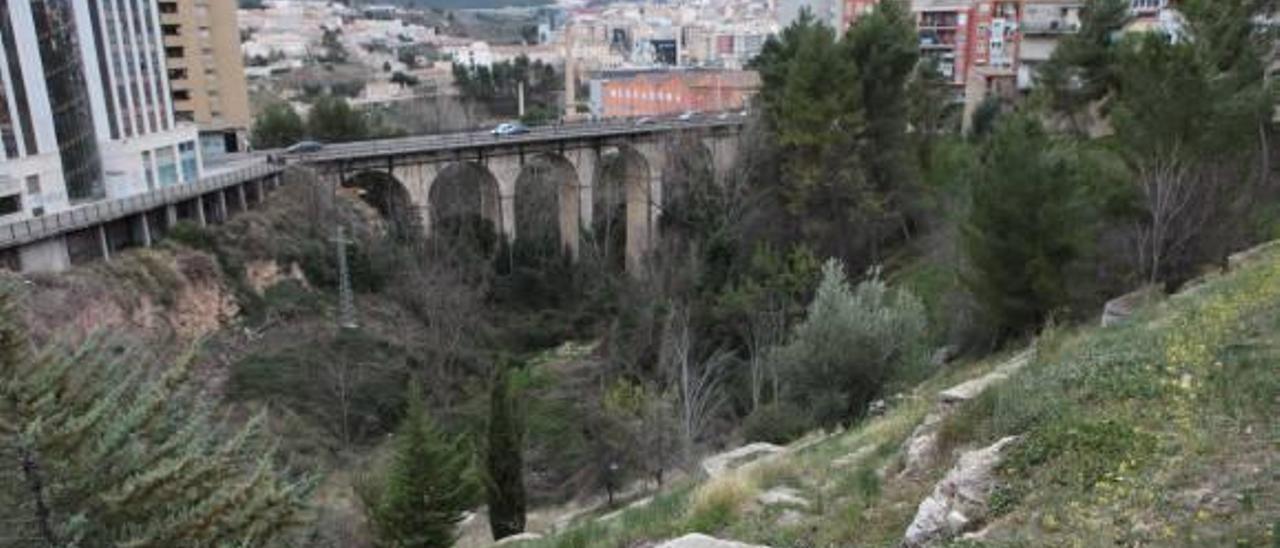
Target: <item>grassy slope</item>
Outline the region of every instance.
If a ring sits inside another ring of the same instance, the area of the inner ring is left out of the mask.
[[[1000,471],[1006,483],[992,498],[994,517],[981,543],[967,540],[956,545],[1107,545],[1280,546],[1280,318],[1280,256],[1272,253],[1230,274],[1210,280],[1142,313],[1124,327],[1053,330],[1039,340],[1037,358],[1014,378],[971,402],[944,423],[941,436],[947,448],[982,446],[1010,433],[1026,436]],[[955,459],[940,464],[928,478],[897,478],[901,444],[927,412],[937,391],[989,371],[999,358],[954,368],[926,383],[884,417],[770,464],[706,484],[681,488],[613,521],[587,523],[532,547],[619,547],[694,531],[774,546],[896,546],[919,503]],[[796,487],[813,505],[789,526],[778,525],[779,508],[760,509],[750,502],[759,491],[778,485]],[[833,461],[864,448],[865,459],[843,467]]]

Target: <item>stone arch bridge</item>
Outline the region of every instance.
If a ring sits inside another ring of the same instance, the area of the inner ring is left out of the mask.
[[[602,193],[610,193],[625,209],[625,253],[627,270],[637,272],[655,241],[663,202],[665,176],[673,163],[669,153],[672,144],[696,148],[718,182],[729,176],[737,161],[739,135],[746,120],[736,116],[691,122],[665,121],[639,125],[630,122],[585,124],[539,128],[525,134],[497,137],[486,132],[404,138],[327,146],[319,152],[290,158],[310,166],[325,181],[346,187],[359,187],[387,215],[397,208],[429,235],[445,217],[461,209],[477,215],[510,242],[529,226],[523,220],[528,209],[547,209],[539,213],[553,217],[561,246],[576,258],[583,235],[600,213],[594,209]],[[531,205],[533,192],[529,174],[538,172],[542,181],[552,181],[551,200]],[[606,156],[621,165],[608,176],[602,168]]]

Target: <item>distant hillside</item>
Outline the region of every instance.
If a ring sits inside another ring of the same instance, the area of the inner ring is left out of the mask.
[[[392,4],[417,9],[446,9],[450,10],[469,9],[493,9],[511,7],[533,7],[551,5],[553,0],[379,0],[375,2],[365,2],[369,4]]]

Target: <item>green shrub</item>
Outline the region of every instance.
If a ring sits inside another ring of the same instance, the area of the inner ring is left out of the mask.
[[[200,226],[190,221],[180,221],[169,230],[166,236],[171,241],[194,249],[211,252],[216,251],[217,245],[215,235],[212,230]]]
[[[851,289],[841,263],[833,259],[824,266],[822,282],[804,320],[794,331],[790,344],[776,351],[776,363],[787,364],[783,373],[789,391],[788,398],[796,405],[806,410],[816,423],[823,426],[848,423],[864,414],[869,403],[880,396],[889,382],[908,382],[924,375],[925,363],[926,320],[923,304],[909,292],[889,289],[874,269],[869,279]]]
[[[348,444],[370,442],[389,432],[400,416],[407,373],[403,365],[405,358],[402,349],[360,332],[346,330],[334,338],[318,337],[314,334],[300,336],[300,345],[280,348],[274,352],[251,354],[233,366],[227,390],[231,400],[256,400],[281,405],[309,419],[336,439]]]
[[[812,427],[812,423],[803,410],[790,403],[781,402],[766,405],[759,408],[748,416],[744,421],[742,427],[742,434],[746,442],[764,442],[776,444],[785,444],[802,436]]]

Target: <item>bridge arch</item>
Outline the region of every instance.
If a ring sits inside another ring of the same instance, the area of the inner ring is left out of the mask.
[[[383,171],[368,170],[355,173],[341,181],[342,188],[355,192],[361,199],[380,213],[388,222],[392,233],[399,238],[408,238],[422,233],[422,220],[420,212],[407,186],[393,175]]]
[[[704,140],[692,135],[682,134],[666,142],[664,162],[661,175],[662,201],[657,223],[664,240],[669,232],[678,235],[693,228],[707,212],[706,208],[716,207],[716,198],[722,189],[718,184],[715,152]]]
[[[605,150],[601,160],[601,170],[593,195],[591,233],[598,252],[607,260],[623,266],[629,271],[639,273],[645,256],[654,237],[653,217],[659,198],[655,176],[659,174],[662,166],[651,160],[654,156],[634,146],[622,145]]]
[[[571,256],[576,256],[580,229],[580,181],[578,169],[571,160],[560,154],[546,153],[531,158],[521,168],[514,185],[514,212],[515,242],[520,251],[545,255],[566,253]]]
[[[487,254],[496,252],[503,225],[500,188],[497,178],[484,165],[472,162],[455,162],[447,165],[441,169],[430,184],[427,198],[428,202],[431,236],[437,241],[470,246],[477,251]]]

